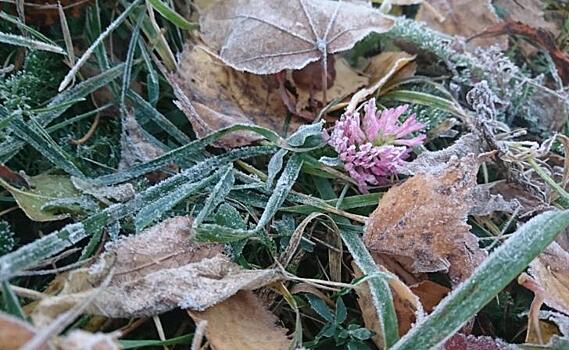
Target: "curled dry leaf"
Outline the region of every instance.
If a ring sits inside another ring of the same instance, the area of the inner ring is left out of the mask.
[[[416,19],[427,23],[433,28],[448,34],[469,37],[484,31],[488,27],[498,24],[500,20],[495,13],[489,0],[469,1],[471,0],[430,0],[429,4],[438,11],[434,12],[423,5],[417,15]],[[507,48],[508,42],[506,37],[499,37],[497,38],[477,38],[469,42],[468,47],[472,48],[480,46],[485,47],[493,45],[497,45],[503,50]],[[443,20],[439,22],[439,14],[443,16]]]
[[[222,247],[218,245],[190,242],[191,220],[187,217],[174,217],[138,234],[108,244],[106,251],[97,262],[89,268],[75,270],[70,275],[62,292],[59,296],[43,299],[36,308],[32,316],[36,325],[45,325],[61,313],[91,297],[95,298],[86,309],[86,313],[117,318],[127,318],[156,315],[178,307],[201,310],[224,300],[242,289],[253,290],[281,278],[280,274],[275,270],[244,270],[221,253]],[[112,269],[114,272],[107,288],[96,288]]]
[[[293,132],[301,123],[300,119],[293,117],[285,131],[284,127],[287,109],[281,97],[277,80],[274,76],[259,76],[252,74],[240,72],[226,66],[201,46],[192,46],[185,49],[180,59],[178,71],[174,79],[191,102],[201,120],[197,120],[194,116],[187,115],[198,136],[202,137],[213,131],[239,123],[254,124],[270,129],[282,134]],[[259,135],[249,132],[237,132],[222,138],[222,143],[228,146],[240,146],[261,139]]]
[[[19,349],[22,347],[35,336],[36,330],[28,323],[18,318],[4,313],[0,313],[0,349],[4,349],[8,350],[15,349]],[[45,344],[36,350],[49,350],[53,348],[49,344]]]
[[[212,348],[216,350],[246,350],[253,349],[276,350],[288,350],[292,342],[287,335],[287,330],[277,325],[277,319],[261,302],[251,291],[240,291],[235,295],[220,303],[200,312],[187,310],[195,322],[207,321],[206,336]]]
[[[200,28],[205,42],[218,51],[221,58],[225,63],[240,71],[246,71],[256,74],[273,74],[288,69],[301,69],[310,63],[322,60],[326,64],[328,55],[350,49],[360,40],[372,32],[383,33],[389,30],[394,24],[394,20],[369,7],[350,3],[325,0],[222,0],[209,8],[200,19]]]
[[[411,64],[415,57],[403,51],[397,52],[384,52],[372,58],[364,71],[369,77],[372,83],[367,87],[359,91],[353,95],[347,108],[346,113],[354,111],[358,105],[368,97],[386,85],[390,80],[399,79],[414,75],[416,66]]]
[[[355,71],[344,59],[336,59],[334,62],[335,80],[332,84],[328,84],[327,97],[327,101],[322,101],[322,96],[312,94],[316,89],[311,90],[305,86],[306,84],[301,85],[297,83],[297,79],[294,79],[297,94],[298,94],[296,107],[298,111],[306,110],[309,106],[309,100],[311,97],[319,102],[319,105],[322,106],[335,99],[339,99],[342,100],[362,87],[367,85],[369,81],[368,77]],[[311,78],[313,82],[320,81],[314,74]],[[321,89],[321,83],[316,86]],[[316,63],[312,63],[306,68]],[[293,77],[297,71],[293,72]],[[319,68],[318,73],[319,74],[321,70]]]
[[[487,254],[479,248],[477,237],[469,232],[470,226],[466,224],[467,216],[473,205],[472,191],[476,184],[476,177],[480,161],[472,154],[461,159],[451,158],[447,166],[439,172],[418,174],[398,186],[391,188],[381,199],[378,207],[370,216],[364,234],[364,242],[370,251],[413,259],[412,272],[425,272],[448,271],[451,281],[455,285],[467,279]]]
[[[552,308],[569,315],[569,253],[554,242],[530,264],[529,273],[543,290],[543,300],[545,304]]]
[[[422,303],[417,295],[406,285],[394,275],[388,282],[392,292],[394,305],[397,316],[399,334],[402,336],[410,330],[412,325],[421,320],[425,315]],[[381,349],[384,343],[382,337],[380,325],[370,293],[368,283],[358,285],[356,289],[358,297],[357,301],[361,311],[365,326],[369,329],[376,333],[372,338],[373,342]],[[356,264],[352,261],[352,267],[354,271],[354,278],[358,278],[363,276],[362,272]],[[388,272],[383,266],[379,266],[380,270]]]

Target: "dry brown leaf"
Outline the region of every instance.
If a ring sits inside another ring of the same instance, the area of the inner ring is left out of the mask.
[[[393,297],[394,306],[397,316],[399,334],[402,336],[407,333],[416,322],[421,320],[425,315],[422,304],[417,295],[415,295],[411,289],[395,276],[388,281]],[[376,332],[372,340],[379,348],[383,348],[383,343],[380,326],[376,310],[373,304],[368,284],[359,284],[356,290],[358,297],[357,301],[361,311],[366,328]],[[352,267],[354,271],[354,278],[359,278],[363,276],[362,272],[356,264],[352,261]],[[380,271],[389,272],[384,267],[379,266]]]
[[[554,242],[530,264],[529,273],[541,287],[543,290],[543,299],[545,304],[552,308],[569,315],[569,253],[563,249],[556,243]]]
[[[118,350],[122,348],[118,343],[116,337],[111,334],[97,333],[90,333],[79,329],[75,329],[65,336],[58,340],[58,348],[61,350]]]
[[[301,123],[300,119],[293,117],[287,130],[283,130],[287,113],[287,109],[281,97],[277,80],[274,76],[259,76],[247,73],[243,73],[226,66],[200,46],[193,46],[185,49],[180,59],[178,72],[174,79],[191,101],[201,120],[197,120],[192,116],[187,116],[198,136],[202,137],[213,131],[239,123],[259,125],[283,134],[293,132]],[[223,143],[228,146],[240,146],[261,139],[259,135],[248,132],[240,132],[231,134],[223,139]]]
[[[452,157],[447,166],[439,172],[418,174],[398,186],[391,188],[381,199],[378,207],[370,216],[364,234],[364,242],[370,251],[411,258],[413,272],[426,272],[447,271],[454,285],[468,278],[485,257],[486,253],[478,247],[477,237],[469,232],[470,226],[466,224],[467,215],[472,207],[472,191],[476,184],[476,177],[480,163],[473,154],[460,159]]]
[[[43,299],[33,312],[34,325],[47,325],[54,317],[91,297],[95,298],[86,309],[86,313],[117,318],[127,318],[156,315],[178,307],[201,310],[224,300],[242,289],[249,290],[255,289],[281,278],[277,270],[245,270],[220,253],[223,248],[219,245],[191,242],[189,238],[191,230],[191,220],[187,217],[174,217],[136,235],[128,237],[108,245],[107,250],[91,268],[77,269],[70,276],[60,296]],[[113,273],[110,283],[107,288],[96,288],[109,273]]]
[[[445,18],[442,22],[439,21],[438,14],[422,6],[417,15],[416,19],[427,23],[432,27],[445,33],[453,35],[459,35],[467,38],[482,32],[487,28],[493,26],[501,21],[496,15],[489,0],[481,0],[477,1],[465,0],[430,0],[429,4],[436,9],[438,13]],[[476,38],[468,43],[467,47],[473,48],[480,46],[485,47],[493,45],[498,45],[502,50],[506,49],[508,44],[507,37],[502,36],[495,38]]]
[[[250,350],[254,349],[273,350],[288,350],[292,341],[286,336],[287,330],[277,325],[277,318],[265,308],[257,297],[250,291],[241,291],[230,298],[201,312],[195,311],[187,311],[195,322],[207,321],[206,336],[213,350]]]
[[[495,339],[487,336],[480,336],[466,335],[459,333],[457,333],[447,340],[441,350],[508,350],[512,349],[512,346],[499,339]]]
[[[471,154],[478,155],[482,153],[483,149],[483,140],[477,135],[473,133],[469,133],[462,136],[452,145],[441,150],[432,152],[429,151],[421,153],[415,160],[406,164],[399,172],[408,175],[413,175],[426,172],[433,173],[443,171],[449,161],[453,157],[462,158]]]
[[[200,30],[205,41],[217,51],[224,62],[237,70],[250,72],[256,74],[273,74],[288,69],[300,69],[331,54],[351,49],[359,41],[372,32],[381,33],[388,31],[394,25],[394,20],[369,7],[345,2],[338,2],[327,0],[222,0],[209,8],[200,19]]]
[[[0,313],[0,350],[9,350],[18,349],[23,346],[35,336],[36,330],[29,323],[10,315],[4,313]],[[46,344],[36,350],[48,350],[53,348],[48,344]]]
[[[121,159],[119,163],[119,170],[124,170],[138,163],[148,161],[158,157],[164,154],[164,150],[149,142],[147,138],[144,134],[143,130],[132,114],[127,113],[122,123],[121,148]]]
[[[368,77],[355,71],[344,59],[337,59],[334,64],[335,70],[335,80],[332,84],[328,84],[327,99],[326,103],[323,103],[321,94],[316,95],[312,94],[312,98],[317,100],[321,106],[335,99],[343,99],[356,91],[363,86],[367,85],[369,81]],[[311,92],[307,89],[300,87],[296,84],[298,96],[296,110],[301,111],[309,107],[309,100],[311,96]]]
[[[551,21],[546,21],[544,17],[545,15],[544,11],[545,3],[541,0],[494,0],[493,2],[494,6],[505,12],[506,18],[512,21],[524,23],[534,28],[541,28],[546,29],[555,34],[559,33],[559,28]]]
[[[416,57],[402,51],[398,52],[384,52],[372,58],[369,63],[364,72],[370,77],[371,85],[364,89],[362,89],[353,95],[347,108],[346,109],[347,112],[355,110],[358,104],[388,83],[397,73],[402,71],[404,67],[408,66]],[[410,72],[406,72],[407,75],[411,75],[415,73],[413,68]]]
[[[426,312],[430,313],[434,308],[450,291],[450,289],[439,284],[429,280],[424,280],[415,285],[410,287],[413,293],[418,296]]]

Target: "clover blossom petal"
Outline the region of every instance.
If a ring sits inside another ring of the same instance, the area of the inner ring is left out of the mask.
[[[336,123],[330,134],[325,131],[324,138],[338,153],[348,173],[356,182],[361,192],[367,193],[370,186],[379,185],[387,181],[388,177],[397,173],[399,168],[403,165],[411,153],[411,148],[422,144],[426,136],[422,134],[415,136],[410,135],[423,129],[424,125],[417,121],[414,113],[401,123],[399,119],[408,109],[407,104],[378,112],[374,99],[370,99],[363,107],[363,118],[358,111],[344,113]]]

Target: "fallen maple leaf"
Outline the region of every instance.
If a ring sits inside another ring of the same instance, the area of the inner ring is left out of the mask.
[[[327,59],[329,54],[349,50],[359,41],[372,32],[383,33],[389,30],[394,24],[394,20],[369,7],[340,1],[320,0],[223,0],[208,8],[200,19],[200,30],[205,41],[217,51],[224,62],[235,69],[256,74],[274,74],[287,69],[301,69],[310,63],[322,60],[322,81],[323,91],[327,91]]]
[[[449,338],[441,349],[446,350],[507,350],[512,349],[512,346],[499,339],[494,339],[490,337],[486,336],[480,336],[466,335],[458,333]]]
[[[264,307],[259,299],[250,291],[241,291],[224,301],[201,312],[187,310],[195,322],[207,321],[206,336],[213,349],[218,350],[247,350],[252,349],[275,350],[284,350],[289,349],[291,342],[290,338],[286,336],[287,330],[277,325],[277,318]]]
[[[479,166],[479,160],[473,154],[460,159],[452,157],[447,166],[438,172],[417,174],[399,186],[391,188],[382,198],[376,210],[370,215],[364,234],[364,242],[370,251],[409,258],[413,261],[412,266],[413,272],[425,272],[448,271],[452,283],[456,285],[467,278],[486,256],[485,252],[478,247],[477,237],[469,231],[470,227],[466,222],[468,214],[473,205],[472,192],[476,185],[476,177]]]
[[[223,248],[219,245],[190,242],[191,220],[187,217],[174,217],[136,235],[119,240],[108,245],[107,250],[93,266],[72,271],[60,295],[44,299],[37,305],[32,316],[35,325],[46,325],[61,313],[80,303],[93,299],[86,308],[86,313],[117,318],[127,318],[156,315],[180,307],[195,310],[202,310],[222,301],[243,289],[249,290],[258,288],[281,278],[277,270],[245,270],[220,253]],[[96,288],[110,274],[111,280],[106,287]]]
[[[192,115],[187,115],[198,137],[202,137],[213,131],[239,123],[254,124],[270,129],[282,134],[288,134],[294,131],[303,122],[293,115],[287,129],[284,128],[287,109],[281,98],[278,82],[274,76],[259,76],[252,74],[240,72],[226,66],[208,52],[204,47],[194,46],[185,49],[180,59],[178,71],[174,79],[192,103],[200,119],[198,120]],[[236,132],[221,139],[224,145],[232,147],[244,145],[260,139],[259,135],[249,132]]]

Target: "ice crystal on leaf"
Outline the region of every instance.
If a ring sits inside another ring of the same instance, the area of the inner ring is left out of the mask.
[[[425,127],[417,121],[415,114],[410,115],[405,121],[401,122],[400,118],[408,109],[407,105],[392,108],[381,111],[377,111],[375,99],[370,99],[363,107],[363,118],[358,111],[350,113],[345,113],[335,125],[330,135],[325,132],[324,137],[327,141],[338,153],[349,175],[356,181],[361,192],[367,193],[369,185],[378,185],[385,182],[386,178],[396,173],[410,155],[412,147],[422,144],[426,136],[422,135],[415,136],[411,135]]]

